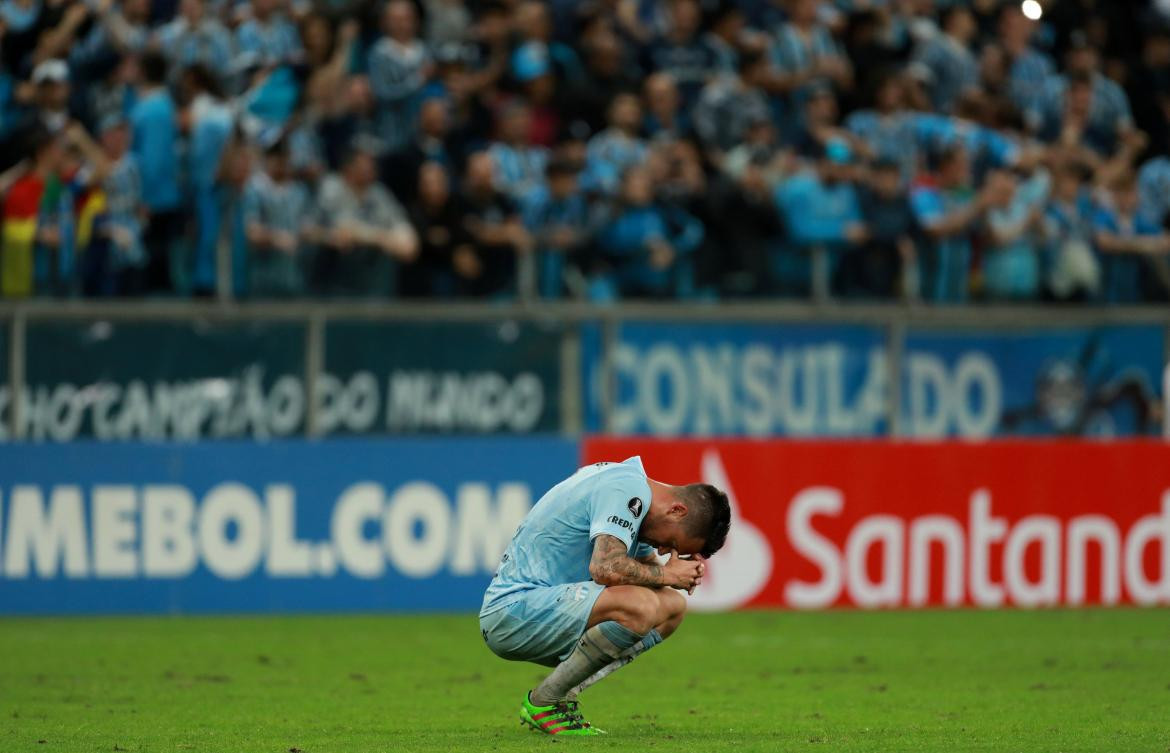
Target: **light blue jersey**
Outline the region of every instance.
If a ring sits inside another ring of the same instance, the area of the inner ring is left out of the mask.
[[[637,543],[638,534],[650,507],[651,490],[640,458],[634,457],[620,463],[603,463],[586,466],[548,491],[526,516],[501,559],[500,566],[485,595],[480,617],[484,639],[492,650],[504,658],[554,664],[568,654],[583,633],[593,606],[605,587],[592,581],[589,571],[594,539],[603,534],[622,540],[631,556],[639,557],[654,553],[651,547]]]
[[[542,497],[523,520],[501,560],[501,564],[485,596],[484,607],[487,612],[494,605],[508,601],[509,596],[531,588],[590,581],[589,567],[594,539],[603,534],[611,535],[625,543],[631,556],[635,555],[637,536],[649,506],[650,490],[640,458],[635,457],[620,463],[602,463],[581,468],[575,474],[555,486]]]

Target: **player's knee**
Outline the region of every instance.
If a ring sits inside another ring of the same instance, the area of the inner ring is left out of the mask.
[[[626,593],[612,619],[632,631],[641,635],[646,633],[653,629],[658,622],[660,605],[656,593],[648,588],[636,587],[631,589]]]
[[[669,620],[674,620],[681,621],[687,610],[687,600],[680,590],[668,589],[661,589],[658,594],[660,603],[661,615],[662,621]]]

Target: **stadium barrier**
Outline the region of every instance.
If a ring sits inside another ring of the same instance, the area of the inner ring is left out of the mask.
[[[146,612],[426,611],[475,609],[517,524],[545,490],[583,463],[641,455],[652,477],[674,483],[704,480],[726,489],[735,507],[731,535],[694,600],[695,608],[780,607],[1022,607],[1130,604],[1170,606],[1170,446],[1159,442],[1028,441],[905,443],[844,440],[833,442],[587,438],[582,443],[545,437],[291,440],[268,442],[10,444],[0,451],[0,614]]]
[[[577,443],[549,438],[445,439],[252,442],[13,444],[0,453],[0,613],[357,611],[476,609],[513,530],[542,492],[573,470],[579,457]]]
[[[1026,435],[1120,435],[1157,433],[1170,313],[1159,309],[943,308],[766,303],[695,306],[632,304],[622,306],[429,304],[232,304],[165,302],[103,303],[40,301],[0,306],[0,374],[0,440],[271,438],[352,435],[591,433],[674,436],[987,438]]]

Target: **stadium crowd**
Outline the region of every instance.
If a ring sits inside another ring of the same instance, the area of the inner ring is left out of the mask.
[[[958,303],[969,300],[1133,302],[1166,300],[1170,277],[1170,3],[1162,0],[968,0],[315,0],[1,0],[0,5],[0,293],[4,296],[197,296],[282,297],[671,298],[692,299],[824,295]]]

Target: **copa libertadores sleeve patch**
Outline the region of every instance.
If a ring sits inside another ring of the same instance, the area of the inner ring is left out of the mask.
[[[643,504],[641,498],[635,497],[629,500],[627,506],[632,515],[636,518],[641,516],[643,508]]]

